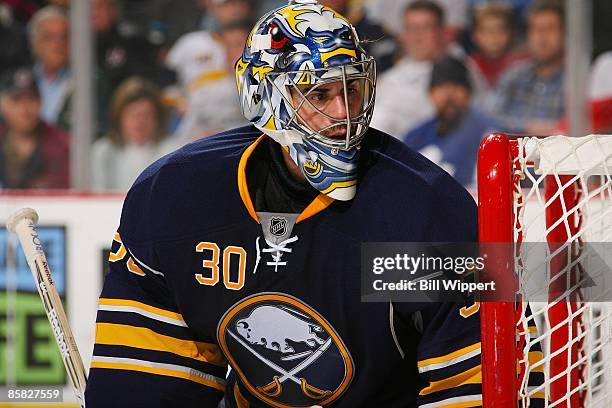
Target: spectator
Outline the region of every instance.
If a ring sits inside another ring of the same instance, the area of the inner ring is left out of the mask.
[[[427,93],[427,89],[432,63],[444,54],[446,46],[444,38],[444,15],[442,10],[436,3],[425,0],[417,0],[407,7],[404,14],[404,30],[400,38],[405,55],[395,66],[379,77],[377,88],[377,101],[372,122],[372,126],[392,135],[398,137],[406,133],[416,125],[433,114],[433,109]]]
[[[63,10],[55,6],[48,6],[41,9],[33,16],[29,26],[31,48],[35,58],[35,62],[33,70],[41,96],[42,105],[41,106],[42,118],[49,124],[57,125],[68,130],[68,104],[71,91],[71,74],[69,68],[69,45],[68,41],[69,29],[68,19]]]
[[[515,52],[511,50],[513,43],[512,10],[507,6],[501,3],[486,3],[474,9],[474,21],[473,40],[477,49],[472,58],[482,77],[486,80],[489,90],[493,90],[497,84],[499,77],[510,67],[518,62],[526,59],[528,55],[523,52]]]
[[[180,87],[185,91],[192,87],[192,82],[196,80],[199,76],[204,75],[208,72],[225,69],[225,53],[222,45],[215,36],[215,31],[207,30],[202,30],[188,33],[181,37],[171,49],[167,56],[166,65],[177,72]],[[250,4],[244,0],[208,0],[210,13],[214,16],[217,26],[223,26],[233,21],[244,21],[249,19],[252,12]]]
[[[235,86],[234,64],[241,57],[246,40],[253,25],[252,21],[234,21],[221,26],[214,36],[222,47],[224,55],[224,64],[223,69],[202,72],[200,76],[191,82],[188,92],[188,108],[177,133],[181,141],[186,143],[218,132],[228,127],[237,127],[247,124],[241,111]]]
[[[394,63],[395,55],[398,51],[398,45],[393,36],[385,31],[383,27],[370,20],[365,13],[363,7],[359,6],[349,7],[350,0],[319,0],[322,5],[329,7],[350,19],[361,41],[363,41],[365,50],[370,55],[375,58],[377,67],[377,72],[381,73],[389,69]]]
[[[527,19],[529,8],[533,1],[534,0],[468,0],[468,9],[472,12],[477,8],[487,4],[495,3],[503,5],[510,9],[512,16],[514,29],[518,33],[524,32],[526,27],[525,23]]]
[[[210,85],[218,80],[227,81],[226,52],[218,31],[202,30],[185,34],[176,42],[167,55],[166,64],[168,68],[177,72],[178,86],[164,88],[165,99],[173,110],[172,127],[182,140],[192,140],[207,134],[207,129],[215,128],[224,115],[219,116],[215,123],[206,122],[208,111],[202,112],[202,117],[194,121],[195,115],[191,114],[185,125],[181,120],[189,109],[200,105],[211,106],[211,102],[215,101],[215,95],[205,95],[201,92],[195,98],[201,100],[192,102],[193,97],[202,84]],[[251,3],[244,0],[207,0],[206,4],[210,6],[210,12],[215,16],[218,27],[225,27],[237,21],[247,21],[252,13]],[[221,100],[226,100],[227,93],[232,91],[230,109],[234,111],[235,83],[222,91],[218,88],[212,87],[221,93]],[[196,125],[200,130],[194,129]],[[242,116],[238,120],[242,122]]]
[[[403,30],[403,18],[402,13],[409,4],[416,0],[367,0],[364,6],[368,15],[372,20],[376,21],[385,26],[385,28],[399,35]],[[435,3],[441,7],[446,17],[445,34],[447,41],[451,42],[456,40],[468,23],[468,7],[467,0],[435,0]]]
[[[479,143],[483,136],[493,130],[499,130],[499,127],[493,119],[480,112],[471,105],[471,86],[469,72],[465,65],[457,59],[450,57],[445,57],[434,64],[429,85],[429,91],[435,110],[435,115],[407,134],[403,140],[410,147],[421,152],[425,156],[444,169],[460,183],[466,186],[473,184]]]
[[[69,25],[68,18],[63,9],[57,6],[48,6],[39,10],[33,17],[29,25],[30,42],[34,58],[33,71],[41,94],[42,108],[42,117],[47,122],[63,129],[69,131],[71,122],[71,103],[73,91],[72,77],[69,64]],[[111,92],[105,76],[97,70],[94,73],[97,114],[97,128],[102,135],[106,128],[107,108]]]
[[[117,0],[94,0],[93,5],[93,27],[96,38],[96,51],[97,61],[100,73],[106,76],[111,92],[115,90],[121,82],[131,76],[138,76],[146,78],[152,81],[157,81],[159,77],[159,71],[157,63],[158,48],[145,38],[134,33],[126,32],[118,22],[119,12]]]
[[[69,189],[69,136],[62,131],[45,123],[40,116],[41,101],[38,89],[31,71],[23,68],[6,74],[0,81],[0,110],[5,126],[0,129],[0,188],[15,189]]]
[[[179,89],[186,91],[195,80],[203,73],[224,68],[225,58],[223,47],[217,40],[212,32],[206,31],[198,31],[185,34],[179,39],[170,50],[166,59],[166,64],[168,68],[175,71],[177,75]]]
[[[93,186],[94,190],[103,190],[126,191],[141,171],[156,159],[169,152],[174,148],[173,142],[165,139],[165,111],[160,99],[160,92],[156,85],[144,79],[134,77],[128,79],[120,85],[113,96],[111,107],[110,131],[106,136],[96,141],[92,148],[92,164]]]
[[[29,65],[31,62],[31,57],[28,49],[26,31],[23,25],[17,21],[11,8],[5,4],[0,4],[0,39],[2,39],[2,45],[0,48],[0,75],[7,74],[16,68]]]
[[[432,63],[443,55],[445,47],[444,36],[444,15],[442,9],[435,3],[424,0],[419,0],[407,6],[404,16],[404,31],[400,37],[405,55],[396,65],[379,78],[377,87],[376,104],[372,121],[372,126],[396,137],[400,137],[426,118],[432,115],[434,110],[427,94],[427,88]]]
[[[589,85],[589,90],[588,94],[592,116],[592,131],[598,133],[612,133],[612,51],[608,51],[600,55],[593,64]]]
[[[527,47],[533,61],[521,64],[507,72],[500,80],[495,97],[494,112],[506,128],[535,135],[546,135],[556,131],[558,122],[564,114],[564,30],[564,11],[561,3],[553,0],[537,0],[530,9],[528,19]]]

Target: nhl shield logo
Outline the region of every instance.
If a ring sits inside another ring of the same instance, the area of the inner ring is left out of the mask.
[[[315,405],[327,405],[338,399],[347,389],[354,375],[354,365],[351,355],[336,331],[322,316],[309,306],[294,297],[278,293],[265,293],[252,296],[241,301],[228,310],[219,323],[217,333],[219,344],[242,383],[251,393],[269,405],[276,407],[309,407]]]
[[[282,217],[272,217],[270,220],[270,225],[269,230],[272,235],[277,237],[281,237],[285,235],[287,231],[287,219]]]

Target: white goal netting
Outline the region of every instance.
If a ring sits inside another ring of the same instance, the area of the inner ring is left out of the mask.
[[[545,138],[522,138],[517,140],[513,157],[514,235],[514,268],[519,287],[516,310],[519,407],[541,404],[546,407],[612,407],[612,292],[612,136],[591,135],[579,138],[556,136]]]

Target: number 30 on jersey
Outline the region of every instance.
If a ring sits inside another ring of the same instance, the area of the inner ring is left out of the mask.
[[[195,274],[195,279],[199,284],[209,286],[214,286],[218,284],[221,278],[222,273],[224,286],[230,290],[241,290],[245,282],[246,260],[246,252],[243,247],[233,246],[228,246],[223,249],[222,254],[223,256],[221,266],[219,264],[221,260],[221,251],[219,247],[216,243],[208,242],[201,242],[194,247],[196,252],[204,254],[204,258],[202,264],[204,271]]]

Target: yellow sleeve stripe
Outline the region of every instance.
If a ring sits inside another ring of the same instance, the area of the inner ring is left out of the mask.
[[[480,384],[482,380],[481,364],[472,368],[454,376],[442,380],[430,382],[428,387],[421,390],[419,395],[424,396],[436,392],[458,387],[459,386],[469,384]]]
[[[470,402],[459,402],[455,404],[445,405],[440,405],[440,408],[462,408],[481,407],[482,405],[482,401],[474,401]]]
[[[464,402],[445,405],[439,405],[439,408],[464,408],[481,407],[482,405],[482,400],[477,401],[465,402]]]
[[[182,321],[184,322],[182,315],[178,313],[151,306],[144,303],[132,300],[123,299],[103,298],[99,298],[99,305],[120,306],[127,306],[139,309],[158,315],[166,317],[172,319]]]
[[[136,348],[166,352],[212,364],[222,367],[226,367],[227,363],[219,349],[215,344],[179,339],[157,333],[147,328],[137,327],[119,324],[105,323],[96,323],[96,344],[127,346]]]
[[[462,361],[458,358],[471,354],[476,355],[480,353],[481,342],[479,342],[463,348],[442,356],[438,357],[431,358],[424,360],[418,361],[418,366],[419,368],[434,364],[449,362],[452,360],[458,360],[455,362]],[[476,352],[476,354],[473,353]]]
[[[126,358],[118,358],[94,356],[91,364],[91,368],[137,371],[159,375],[185,379],[225,392],[225,380],[203,372],[187,367],[146,361]]]
[[[532,351],[528,353],[529,364],[531,373],[532,372],[543,373],[544,362],[543,359],[543,352],[539,351]]]

